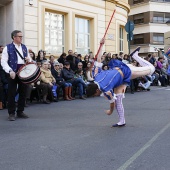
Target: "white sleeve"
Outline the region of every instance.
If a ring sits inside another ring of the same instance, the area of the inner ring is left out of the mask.
[[[102,68],[103,64],[104,63],[100,63],[96,61],[95,60],[94,65],[97,67]]]
[[[32,58],[31,58],[27,47],[27,57],[29,57],[30,61],[31,62],[32,62]]]
[[[3,70],[5,70],[6,73],[10,73],[8,72],[12,69],[11,68],[8,63],[8,56],[9,58],[7,50],[7,45],[3,50],[2,54],[1,63]]]

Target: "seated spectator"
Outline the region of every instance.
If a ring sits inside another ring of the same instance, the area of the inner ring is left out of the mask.
[[[48,63],[48,69],[51,71],[52,70],[51,65],[52,64]]]
[[[60,70],[63,70],[63,64],[61,63],[59,63],[59,66]]]
[[[45,54],[43,50],[40,50],[38,53],[38,55],[36,59],[36,62],[41,62],[48,59],[45,58]]]
[[[61,69],[59,68],[60,64],[58,61],[54,63],[54,69],[52,70],[52,74],[56,81],[57,86],[58,84],[58,89],[62,88],[63,90],[64,88],[64,99],[67,100],[73,100],[74,98],[72,96],[72,84],[68,82],[65,81],[62,77],[61,73]],[[58,97],[59,95],[59,89],[57,95]]]
[[[52,75],[50,70],[48,68],[48,62],[49,61],[45,60],[42,62],[41,73],[40,78],[41,82],[40,80],[40,85],[37,85],[37,89],[38,88],[42,90],[43,102],[43,103],[47,104],[51,103],[47,100],[47,95],[49,99],[51,101],[56,101],[56,99],[54,99],[52,91],[53,83],[55,83],[55,79]]]
[[[85,97],[83,95],[84,87],[85,89],[86,85],[82,80],[83,79],[77,78],[75,78],[75,74],[74,74],[73,70],[70,69],[70,64],[69,62],[65,62],[64,67],[62,71],[62,76],[65,80],[67,82],[71,83],[74,87],[78,87],[79,91],[79,98],[81,99],[85,99]]]
[[[89,63],[88,61],[87,66],[85,73],[86,80],[89,82],[93,82],[94,80],[92,74],[92,66],[90,61]]]
[[[84,73],[84,71],[82,62],[78,62],[77,66],[77,70],[75,72],[78,70],[83,70],[83,75]]]

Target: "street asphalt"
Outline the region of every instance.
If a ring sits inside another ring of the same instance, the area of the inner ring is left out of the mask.
[[[0,111],[0,170],[126,170],[170,170],[170,86],[166,87],[151,87],[151,91],[143,92],[136,92],[134,95],[127,91],[124,103],[126,122],[126,126],[119,128],[111,128],[111,125],[117,123],[118,119],[116,109],[112,115],[108,116],[103,111],[109,108],[109,103],[102,97],[89,98],[85,100],[78,99],[73,101],[60,101],[56,103],[44,104],[33,102],[30,106],[25,109],[25,113],[29,115],[30,119],[18,119],[13,122],[7,120],[8,113],[6,109]]]

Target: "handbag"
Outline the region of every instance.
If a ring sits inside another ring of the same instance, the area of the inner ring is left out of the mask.
[[[56,83],[54,86],[53,84],[52,90],[54,98],[55,97],[57,97],[57,92],[56,94],[57,87]]]

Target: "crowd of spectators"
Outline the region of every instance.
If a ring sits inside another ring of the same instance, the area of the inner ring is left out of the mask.
[[[75,52],[71,50],[68,51],[68,54],[62,53],[59,58],[55,57],[54,55],[46,56],[46,52],[44,50],[40,50],[37,55],[30,49],[29,52],[33,62],[39,67],[40,67],[41,73],[39,80],[35,83],[27,85],[27,89],[25,105],[27,105],[29,101],[31,102],[34,100],[42,101],[44,104],[48,104],[62,100],[70,101],[76,98],[86,100],[86,89],[89,84],[94,82],[92,72],[94,61],[94,56],[92,52],[84,56]],[[151,76],[146,76],[131,80],[130,91],[132,93],[145,90],[149,91],[150,85],[161,86],[165,86],[169,85],[169,76],[166,70],[168,66],[168,60],[163,55],[158,57],[153,53],[148,55],[144,58],[155,66],[155,73]],[[108,64],[110,60],[118,59],[119,60],[126,64],[132,64],[137,67],[140,67],[140,65],[128,55],[121,52],[119,54],[113,54],[104,52],[102,56],[102,61],[103,65],[102,69],[105,70],[109,69]],[[7,75],[0,64],[0,109],[7,107],[7,103],[8,79],[8,73]],[[0,53],[2,53],[2,47],[0,47]],[[17,101],[17,90],[16,92],[16,103]]]

